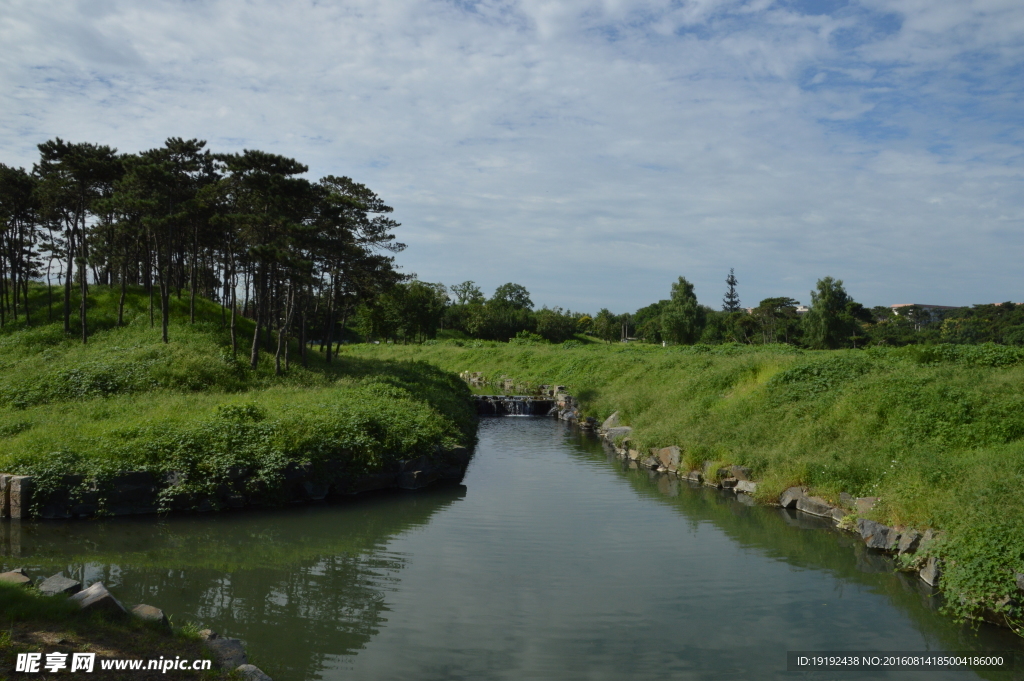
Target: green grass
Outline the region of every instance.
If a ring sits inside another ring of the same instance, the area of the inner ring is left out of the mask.
[[[1024,571],[1024,422],[1024,351],[996,346],[946,346],[855,351],[802,351],[787,347],[700,346],[673,348],[640,345],[518,346],[501,344],[444,342],[428,346],[352,346],[342,356],[379,360],[426,360],[447,371],[480,371],[493,380],[504,374],[521,382],[565,384],[580,401],[586,414],[603,419],[616,410],[633,429],[632,446],[641,449],[679,444],[686,464],[697,469],[707,460],[750,466],[759,482],[758,497],[770,502],[788,486],[800,484],[835,502],[841,492],[881,498],[871,517],[893,525],[944,529],[945,539],[930,549],[944,559],[943,588],[956,595],[946,606],[960,616],[974,615],[981,606],[994,607],[1003,596],[1016,594],[1012,573]]]
[[[89,315],[90,340],[83,346],[76,331],[65,337],[61,321],[46,321],[45,288],[33,288],[33,327],[10,324],[0,331],[0,472],[36,475],[40,498],[63,483],[64,474],[85,475],[80,491],[96,484],[102,493],[104,481],[128,469],[183,476],[183,483],[163,491],[164,508],[177,499],[215,499],[219,488],[237,478],[240,470],[248,472],[245,494],[270,504],[289,465],[310,463],[315,469],[329,461],[340,461],[347,472],[354,474],[377,471],[390,462],[425,455],[433,458],[474,441],[475,415],[466,386],[452,375],[425,363],[344,357],[328,365],[316,351],[303,369],[293,343],[291,369],[276,377],[271,354],[265,354],[255,371],[246,362],[253,329],[250,321],[239,319],[239,357],[233,358],[220,307],[208,301],[197,300],[197,323],[188,322],[187,301],[173,298],[169,344],[160,342],[160,328],[150,326],[147,297],[140,289],[129,292],[123,327],[116,326],[117,292],[93,286]]]

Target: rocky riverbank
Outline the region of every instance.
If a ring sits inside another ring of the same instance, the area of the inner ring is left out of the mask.
[[[273,485],[255,478],[250,471],[239,469],[211,495],[200,497],[191,493],[176,493],[185,480],[184,474],[175,471],[159,474],[146,471],[129,471],[104,479],[90,479],[84,476],[64,475],[57,480],[39,479],[35,476],[0,474],[0,517],[14,520],[39,519],[60,519],[147,514],[170,511],[188,511],[201,512],[272,505],[312,503],[363,492],[392,488],[415,490],[440,481],[460,481],[472,455],[471,449],[459,447],[449,450],[438,449],[432,457],[424,456],[387,465],[378,472],[355,476],[348,473],[342,461],[330,460],[316,466],[309,464],[287,466],[280,481]]]

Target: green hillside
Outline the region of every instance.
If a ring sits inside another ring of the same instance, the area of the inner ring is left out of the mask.
[[[89,296],[90,339],[84,346],[76,330],[65,336],[58,299],[50,319],[46,287],[31,288],[32,326],[8,322],[0,332],[0,472],[37,475],[38,486],[57,485],[65,474],[81,474],[96,482],[130,469],[181,477],[172,494],[201,500],[213,498],[219,486],[246,470],[253,488],[273,504],[273,489],[289,465],[340,461],[351,473],[373,472],[391,461],[438,453],[473,443],[476,416],[466,386],[455,377],[425,363],[344,357],[327,365],[318,353],[310,351],[308,367],[301,367],[298,347],[292,342],[289,368],[276,376],[273,354],[264,354],[256,371],[247,366],[253,327],[248,320],[238,319],[239,354],[233,358],[222,308],[208,301],[198,300],[195,323],[189,323],[188,298],[172,298],[169,343],[162,343],[159,316],[151,325],[148,298],[143,290],[128,290],[123,326],[117,324],[117,292],[93,286]]]

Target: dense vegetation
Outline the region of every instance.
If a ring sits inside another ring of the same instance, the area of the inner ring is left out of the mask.
[[[700,468],[706,461],[750,466],[759,482],[758,496],[770,501],[789,485],[804,485],[836,503],[840,492],[881,498],[871,517],[892,524],[945,530],[945,538],[929,549],[945,559],[944,587],[964,597],[948,603],[960,615],[975,612],[982,604],[1004,610],[1018,607],[1002,598],[1017,593],[1013,575],[1024,571],[1024,500],[1018,492],[1024,484],[1024,349],[990,345],[875,348],[864,351],[808,351],[781,344],[750,348],[738,345],[672,347],[567,343],[561,346],[444,342],[426,346],[350,346],[342,357],[425,360],[450,371],[480,371],[493,380],[503,375],[534,384],[561,383],[580,399],[586,414],[603,419],[616,409],[633,429],[632,446],[640,449],[678,444],[689,467]]]
[[[349,358],[329,365],[313,352],[305,368],[285,358],[280,375],[268,357],[253,367],[234,358],[222,308],[210,301],[169,298],[169,342],[163,342],[161,331],[150,327],[147,291],[130,287],[123,296],[119,288],[93,286],[88,305],[93,332],[86,346],[64,334],[61,320],[26,328],[5,327],[0,334],[0,471],[36,475],[40,490],[59,483],[66,473],[87,475],[84,485],[99,484],[124,470],[142,470],[177,478],[177,484],[164,488],[162,506],[216,502],[218,488],[248,472],[245,494],[252,500],[274,504],[281,489],[279,483],[289,466],[340,460],[351,474],[374,471],[391,461],[441,453],[472,441],[476,420],[466,387],[452,376],[426,364]],[[31,286],[28,302],[38,318],[45,317],[46,287]],[[254,324],[240,318],[239,328],[252,332]]]

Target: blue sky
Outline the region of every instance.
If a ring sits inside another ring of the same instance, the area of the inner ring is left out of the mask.
[[[370,186],[393,206],[407,250],[398,257],[404,270],[450,285],[472,278],[487,292],[510,280],[527,286],[536,303],[587,311],[630,311],[666,296],[677,275],[691,279],[701,302],[719,308],[729,268],[735,268],[742,300],[750,306],[769,296],[789,296],[806,303],[816,280],[827,275],[843,279],[850,294],[868,306],[907,302],[956,305],[1023,300],[1024,200],[1024,5],[1018,0],[681,0],[501,0],[277,1],[273,0],[91,1],[3,0],[0,25],[0,162],[31,167],[38,143],[57,136],[135,151],[156,146],[169,136],[204,138],[216,152],[258,147],[308,163],[311,177],[346,174]]]

